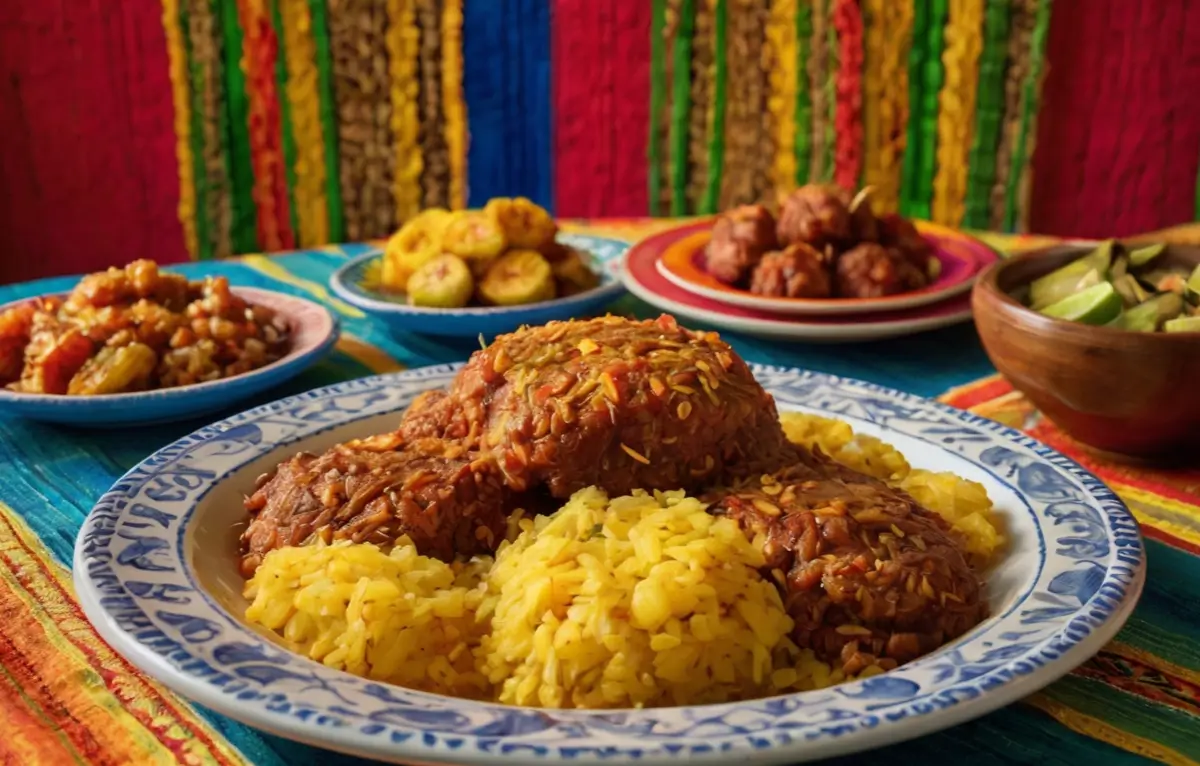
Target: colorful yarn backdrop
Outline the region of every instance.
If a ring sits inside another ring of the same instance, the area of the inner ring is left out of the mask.
[[[877,206],[954,226],[1086,236],[1123,235],[1200,216],[1200,102],[1188,96],[1199,88],[1200,5],[1177,0],[1142,5],[1118,0],[917,0],[162,0],[92,7],[18,3],[0,13],[0,112],[13,127],[0,146],[0,246],[25,258],[0,260],[4,279],[91,269],[143,256],[170,262],[384,237],[423,206],[476,206],[497,195],[525,195],[567,217],[703,214],[776,195],[808,181],[875,186]]]

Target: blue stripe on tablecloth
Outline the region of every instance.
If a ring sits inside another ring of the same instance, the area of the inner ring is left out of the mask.
[[[463,89],[467,108],[469,139],[467,169],[468,177],[468,205],[477,208],[496,196],[525,196],[550,209],[553,203],[550,71],[550,0],[472,0],[464,3],[463,43],[464,59]]]

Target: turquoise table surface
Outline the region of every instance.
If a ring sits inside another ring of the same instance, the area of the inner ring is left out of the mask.
[[[160,447],[206,423],[195,422],[117,431],[91,431],[5,418],[0,423],[0,499],[25,521],[59,561],[69,566],[76,533],[93,502],[125,471]],[[346,336],[330,357],[290,383],[260,398],[262,402],[341,380],[394,369],[465,360],[475,347],[410,335],[393,335],[348,305],[331,298],[326,289],[328,275],[348,257],[363,252],[363,245],[262,258],[186,264],[177,269],[191,278],[213,273],[227,276],[233,284],[269,288],[321,301],[339,315]],[[969,322],[958,326],[902,339],[854,345],[791,344],[721,333],[748,361],[813,369],[858,378],[929,397],[994,373]],[[1017,763],[1062,764],[1139,762],[1130,752],[1075,733],[1038,709],[1018,704],[978,720],[916,741],[842,761],[859,764],[931,763],[1013,764]],[[200,713],[250,761],[263,766],[351,764],[359,761],[265,735],[207,711]],[[77,278],[61,278],[0,287],[0,302],[69,289]],[[654,309],[626,295],[611,310],[646,317],[658,314]],[[249,402],[238,406],[239,411],[258,402]]]

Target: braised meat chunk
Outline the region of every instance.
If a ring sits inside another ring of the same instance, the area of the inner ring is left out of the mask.
[[[918,505],[912,498],[874,479],[802,451],[795,464],[775,474],[752,478],[725,490],[709,492],[711,511],[735,519],[750,537],[764,540],[766,565],[782,582],[785,606],[795,622],[793,638],[800,647],[812,649],[819,659],[841,664],[848,675],[874,664],[887,669],[922,655],[967,632],[987,616],[980,581],[963,556],[962,549],[940,517]]]
[[[827,268],[820,253],[804,243],[796,242],[780,252],[771,253],[764,257],[752,274],[750,292],[766,296],[796,298],[828,298],[831,294],[831,279]]]
[[[743,283],[765,254],[778,248],[775,220],[767,209],[760,205],[744,205],[722,214],[713,226],[712,237],[706,252],[706,269],[712,276],[728,284]]]
[[[896,251],[874,243],[866,243],[857,246],[843,254],[838,260],[836,266],[836,284],[839,295],[851,298],[872,298],[899,294],[925,286],[927,282],[925,275],[910,262]]]
[[[808,184],[794,191],[782,200],[777,231],[780,242],[785,245],[802,241],[824,254],[828,248],[839,250],[859,241],[875,241],[878,236],[877,221],[865,199],[855,200],[849,191],[835,185]]]
[[[249,577],[271,549],[301,545],[314,536],[388,545],[407,534],[420,553],[445,560],[494,550],[505,535],[507,514],[513,500],[492,463],[446,443],[427,441],[404,445],[394,434],[374,439],[338,445],[321,455],[299,454],[280,465],[272,474],[262,477],[256,490],[244,502],[252,518],[242,537],[242,573]]]
[[[454,425],[452,434],[478,433],[480,452],[495,459],[509,487],[518,492],[544,485],[555,498],[565,498],[577,490],[595,484],[611,494],[625,494],[635,489],[695,489],[731,473],[741,475],[779,468],[787,445],[773,400],[756,381],[745,362],[714,333],[691,332],[665,316],[653,321],[634,321],[616,317],[552,323],[498,337],[488,348],[475,353],[456,379],[445,402],[431,401],[432,408],[448,407],[443,421]],[[416,417],[402,427],[416,429]]]
[[[941,263],[937,258],[930,243],[920,235],[916,227],[910,220],[895,214],[891,214],[879,217],[880,243],[903,257],[932,282],[940,273]]]

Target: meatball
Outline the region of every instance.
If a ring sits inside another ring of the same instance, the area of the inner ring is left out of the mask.
[[[853,248],[841,255],[836,261],[836,290],[841,297],[854,298],[869,298],[893,295],[920,288],[926,284],[926,276],[895,250],[875,243],[864,243]]]
[[[478,424],[479,450],[495,459],[510,489],[523,491],[545,485],[556,499],[590,485],[596,485],[615,495],[636,489],[693,489],[726,475],[738,475],[778,468],[786,443],[772,397],[757,383],[745,362],[715,334],[683,330],[670,316],[641,322],[611,316],[585,321],[556,322],[498,337],[489,347],[474,354],[451,387],[447,405],[458,409],[465,423]]]
[[[939,516],[919,506],[911,497],[874,479],[800,450],[795,464],[774,475],[757,477],[709,495],[711,511],[735,519],[750,538],[763,540],[767,569],[777,572],[787,610],[794,620],[793,641],[827,661],[839,663],[848,675],[874,664],[888,669],[933,650],[976,626],[988,613],[979,578],[966,561],[952,531]]]
[[[515,497],[505,486],[494,464],[453,444],[426,440],[405,445],[397,434],[335,446],[320,456],[301,453],[278,466],[273,473],[260,478],[257,490],[244,501],[252,519],[242,537],[242,573],[249,577],[271,549],[301,545],[313,535],[386,545],[407,534],[420,553],[445,560],[464,555],[493,551],[506,534],[507,512],[514,507]]]
[[[712,238],[706,251],[706,270],[717,279],[728,284],[738,284],[743,282],[765,254],[777,248],[775,222],[770,212],[761,205],[745,205],[730,210],[718,218],[712,229]]]
[[[780,242],[786,245],[803,241],[824,254],[830,248],[839,250],[862,241],[874,241],[878,238],[877,222],[866,199],[860,199],[856,205],[851,193],[838,186],[810,184],[795,190],[782,201],[777,232]]]
[[[831,293],[831,279],[826,265],[820,253],[802,242],[796,242],[780,252],[771,253],[764,257],[752,274],[750,291],[765,296],[799,298],[828,298]]]
[[[889,214],[879,218],[880,243],[900,254],[930,280],[936,279],[942,263],[936,258],[932,246],[918,231],[915,225],[909,220],[899,215]]]

